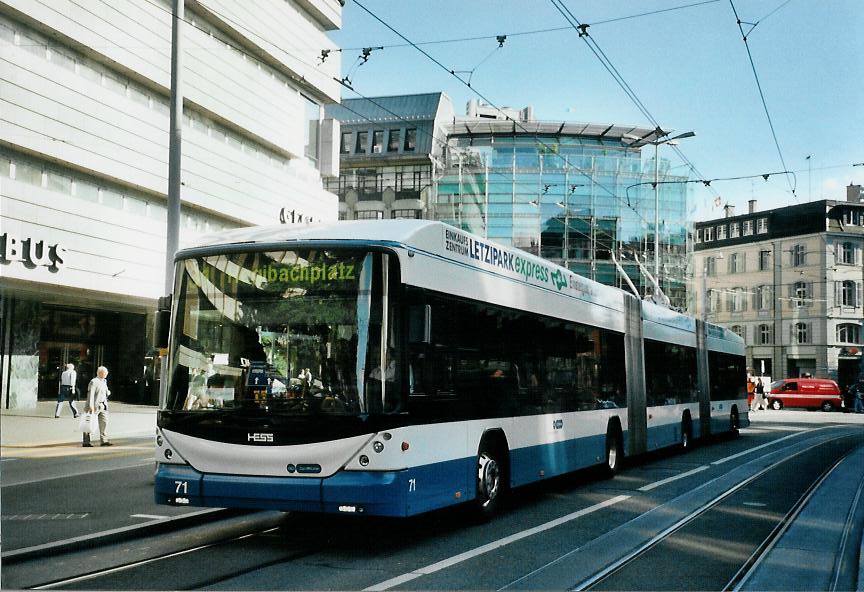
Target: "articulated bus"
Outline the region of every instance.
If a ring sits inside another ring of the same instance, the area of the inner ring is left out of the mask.
[[[695,438],[736,430],[748,424],[743,340],[731,332],[641,300],[624,291],[597,283],[520,250],[498,245],[442,223],[416,220],[342,222],[298,228],[284,226],[235,230],[178,253],[166,365],[157,424],[155,496],[157,503],[406,517],[459,503],[472,503],[481,517],[495,512],[508,489],[595,465],[610,477],[625,458],[669,446],[689,447]]]

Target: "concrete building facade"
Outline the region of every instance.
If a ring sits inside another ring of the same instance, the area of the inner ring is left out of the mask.
[[[864,347],[864,312],[862,251],[864,247],[864,203],[860,196],[860,186],[849,186],[847,201],[822,200],[760,212],[753,201],[747,214],[737,215],[727,209],[727,217],[695,223],[696,312],[704,318],[731,329],[746,340],[748,366],[754,375],[776,378],[798,377],[805,374],[837,380],[842,386],[854,381],[864,372],[861,364]]]
[[[164,295],[172,6],[166,0],[98,0],[57,4],[51,0],[1,0],[0,5],[0,225],[0,296],[0,386],[4,407],[27,407],[56,394],[60,366],[70,361],[79,367],[79,386],[84,386],[99,365],[108,365],[114,397],[133,402],[154,401],[143,366],[157,297]],[[181,246],[201,233],[254,224],[336,219],[338,199],[323,188],[322,177],[338,173],[338,124],[325,120],[322,105],[340,100],[338,53],[319,67],[314,60],[322,48],[336,48],[326,34],[342,24],[339,0],[266,0],[252,8],[229,0],[186,1],[183,28],[183,117]]]

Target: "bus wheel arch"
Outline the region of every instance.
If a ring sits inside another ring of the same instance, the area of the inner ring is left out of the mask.
[[[624,455],[623,446],[623,431],[618,417],[612,417],[607,425],[604,462],[602,466],[602,473],[604,478],[612,478],[619,472]]]
[[[501,429],[492,429],[484,433],[479,444],[476,462],[475,481],[475,504],[477,517],[484,520],[492,517],[499,511],[504,497],[509,489],[509,449],[506,437]]]

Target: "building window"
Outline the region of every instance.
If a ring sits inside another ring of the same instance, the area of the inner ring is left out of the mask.
[[[704,231],[700,228],[699,227],[696,231],[694,239],[695,243],[699,244],[700,243],[702,242],[703,232]]]
[[[772,286],[768,285],[758,286],[756,290],[756,308],[759,310],[771,310],[773,302]]]
[[[348,219],[348,217],[347,212],[343,211],[340,211],[338,214],[338,220],[340,221],[344,221]]]
[[[793,325],[793,339],[795,343],[800,344],[805,344],[809,343],[810,336],[809,335],[809,327],[807,323],[797,323]]]
[[[367,153],[368,131],[361,131],[357,133],[355,149],[355,153]]]
[[[391,214],[391,219],[422,219],[422,211],[417,209],[394,209]]]
[[[736,222],[729,225],[729,230],[730,238],[738,238],[740,235],[740,224]]]
[[[705,228],[705,236],[704,238],[705,242],[710,242],[714,240],[714,227],[710,226]]]
[[[768,232],[768,218],[760,218],[756,220],[757,224],[756,229],[757,234],[763,234]]]
[[[793,247],[791,251],[792,257],[792,266],[802,266],[806,264],[806,249],[805,245],[798,244]]]
[[[745,268],[744,263],[744,255],[740,253],[732,253],[729,259],[729,273],[740,273],[744,272]]]
[[[707,312],[712,313],[720,312],[720,302],[719,291],[712,289],[708,289],[707,308]]]
[[[413,128],[410,129],[406,129],[404,142],[403,151],[408,152],[412,152],[416,150],[417,129]]]
[[[719,225],[721,226],[717,226],[716,231],[717,240],[725,240],[727,237],[727,226],[725,225]]]
[[[383,130],[374,130],[372,138],[372,153],[381,153],[383,144],[384,134]]]
[[[345,154],[350,153],[351,149],[352,132],[342,132],[341,136],[340,153]]]
[[[745,236],[749,236],[753,234],[753,220],[745,220],[743,223],[743,235]]]
[[[729,293],[729,311],[737,313],[742,312],[746,310],[746,302],[745,293],[742,288],[733,288]]]
[[[810,296],[807,282],[797,282],[792,285],[792,291],[793,305],[796,307],[802,307],[810,304]]]
[[[387,152],[398,152],[400,143],[400,130],[396,129],[392,129],[389,131],[389,135],[387,148]]]
[[[861,283],[849,280],[835,282],[835,306],[839,306],[854,307],[861,306],[862,302],[862,293]]]
[[[771,251],[767,250],[761,250],[759,253],[759,271],[766,271],[770,270],[771,266]]]
[[[771,334],[771,326],[768,324],[762,324],[758,326],[758,344],[763,345],[769,345],[772,343]]]
[[[705,271],[706,275],[711,276],[716,276],[716,257],[706,257],[705,260]]]
[[[357,211],[355,214],[355,219],[360,220],[370,220],[383,219],[383,212],[375,210],[367,210],[365,211]]]
[[[845,242],[841,243],[838,243],[836,247],[836,257],[837,263],[844,264],[853,264],[860,263],[860,250],[856,250],[855,245],[851,242]]]
[[[734,325],[730,327],[731,331],[738,336],[744,338],[744,330],[742,326],[740,325]]]
[[[854,323],[843,323],[836,326],[836,332],[837,342],[842,343],[857,344],[861,343],[861,325]]]

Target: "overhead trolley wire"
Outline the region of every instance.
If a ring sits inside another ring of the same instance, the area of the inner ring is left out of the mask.
[[[349,81],[339,79],[334,77],[333,80],[394,117],[398,120],[410,125],[417,124],[404,118],[373,99],[365,96],[354,88]],[[226,42],[232,48],[258,63],[267,64],[259,57],[251,53],[239,44]],[[257,34],[241,24],[217,11],[208,9],[213,15],[230,23],[260,38]],[[275,44],[268,42],[272,47],[285,53],[302,64],[310,68],[317,68]],[[427,130],[419,127],[418,130],[446,148],[448,144]],[[614,242],[619,242],[618,238],[595,226],[595,236],[604,236]],[[363,114],[341,103],[340,107],[344,108],[370,123],[377,123]],[[184,17],[183,22],[200,31],[209,34],[209,31]],[[513,183],[512,177],[490,169],[489,174],[499,176],[508,183]],[[147,2],[166,12],[171,13],[169,8],[159,5],[153,0],[144,0]],[[590,177],[584,170],[571,165],[565,160],[569,169]],[[608,192],[608,188],[592,179],[593,183]],[[578,234],[590,239],[593,237],[577,230]],[[610,192],[613,197],[622,201],[619,197]],[[538,199],[537,207],[539,212],[540,203]],[[538,195],[541,183],[538,183]]]
[[[549,0],[553,5],[564,17],[573,29],[579,34],[579,38],[583,40],[595,56],[645,117],[655,126],[655,130],[659,137],[666,136],[669,132],[664,132],[658,122],[648,110],[608,57],[588,31],[590,24],[581,23],[567,7],[562,0]],[[694,173],[701,177],[705,177],[686,156],[680,148],[673,145],[673,149],[682,161],[686,163]],[[716,190],[712,190],[715,195],[715,205],[721,198]]]
[[[511,37],[534,35],[566,31],[571,28],[567,26],[524,31],[510,32],[500,34],[422,41],[411,43],[383,44],[380,49],[412,47],[413,45],[422,46],[488,40],[498,40],[500,36]],[[703,0],[703,1],[641,13],[593,22],[591,26],[595,26],[674,11],[718,2],[722,0]],[[335,52],[356,51],[365,49],[365,47],[346,48],[334,49]]]
[[[761,101],[778,155],[782,166],[785,172],[787,168],[765,97],[748,42],[748,35],[759,23],[753,24],[749,32],[745,34],[742,24],[744,24],[740,17],[734,4],[733,0],[729,0],[731,6],[736,19],[739,30],[741,33],[751,68],[754,76]],[[787,175],[787,183],[791,192],[796,202],[799,201],[795,186]],[[768,15],[769,16],[784,6],[785,3]]]

